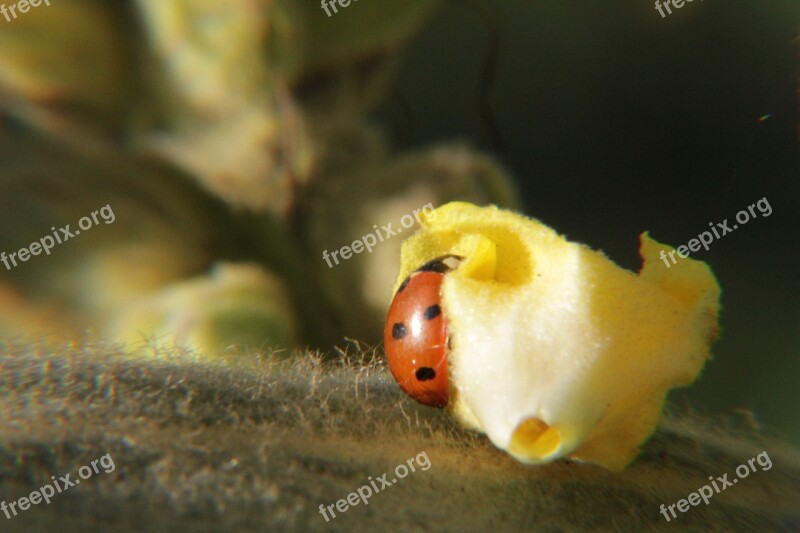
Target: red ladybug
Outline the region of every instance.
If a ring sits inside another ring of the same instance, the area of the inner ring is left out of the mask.
[[[395,379],[404,391],[414,399],[424,404],[437,407],[446,407],[449,398],[448,359],[448,335],[446,319],[442,311],[440,291],[445,274],[456,267],[460,258],[456,256],[444,256],[426,263],[403,281],[394,297],[387,315],[384,334],[385,349],[390,369]]]

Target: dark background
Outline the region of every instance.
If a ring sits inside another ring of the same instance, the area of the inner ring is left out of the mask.
[[[459,2],[450,0],[408,47],[390,98],[374,117],[391,128],[398,149],[460,139],[497,156],[518,182],[526,212],[574,239],[601,250],[626,268],[639,269],[638,235],[647,229],[658,240],[678,247],[708,229],[708,223],[728,220],[732,228],[736,213],[766,196],[774,213],[768,217],[759,216],[691,256],[711,264],[723,289],[722,336],[698,384],[671,396],[674,403],[710,414],[752,409],[757,420],[800,443],[800,417],[797,391],[800,380],[800,296],[798,239],[800,195],[798,151],[798,67],[800,63],[800,2],[755,1],[731,3],[695,0],[662,19],[652,2],[566,2],[545,1]]]

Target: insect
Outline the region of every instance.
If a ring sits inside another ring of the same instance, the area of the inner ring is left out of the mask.
[[[397,290],[388,312],[384,334],[385,348],[390,369],[396,381],[409,396],[426,405],[444,408],[449,402],[448,341],[447,321],[441,306],[441,287],[446,274],[457,267],[460,257],[449,255],[437,258],[426,263],[406,278]]]

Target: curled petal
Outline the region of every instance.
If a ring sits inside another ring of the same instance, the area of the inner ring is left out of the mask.
[[[668,266],[659,254],[674,250],[653,240],[645,233],[640,236],[640,250],[644,263],[639,275],[617,266],[600,252],[570,241],[536,220],[491,206],[483,208],[460,202],[443,205],[423,220],[421,230],[403,244],[399,283],[418,266],[435,257],[453,253],[465,258],[461,266],[446,277],[442,287],[442,305],[449,322],[452,412],[463,424],[485,432],[494,444],[524,463],[544,463],[563,457],[597,463],[612,469],[624,469],[657,426],[668,389],[692,383],[709,357],[709,346],[716,336],[720,289],[708,265],[685,257]]]

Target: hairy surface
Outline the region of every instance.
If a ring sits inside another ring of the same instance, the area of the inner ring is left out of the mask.
[[[372,354],[358,346],[341,353],[340,361],[332,364],[311,353],[275,362],[251,355],[208,363],[189,353],[158,353],[152,359],[134,358],[106,345],[87,345],[54,351],[42,345],[0,345],[0,501],[12,502],[58,477],[70,473],[108,453],[115,462],[114,472],[98,474],[9,520],[0,513],[0,528],[5,531],[167,530],[220,531],[283,529],[311,530],[420,531],[522,530],[555,531],[568,529],[635,530],[680,526],[701,529],[790,531],[800,529],[800,454],[788,445],[735,421],[710,422],[692,415],[668,416],[637,460],[619,475],[599,468],[566,461],[539,467],[521,465],[480,436],[457,427],[445,412],[418,406],[405,398],[382,363],[365,364]],[[659,510],[707,484],[709,476],[735,475],[735,468],[766,449],[774,468],[754,473],[667,524]],[[392,481],[395,467],[425,451],[432,466],[404,478],[328,522],[319,514],[319,504],[331,505],[386,472]]]

